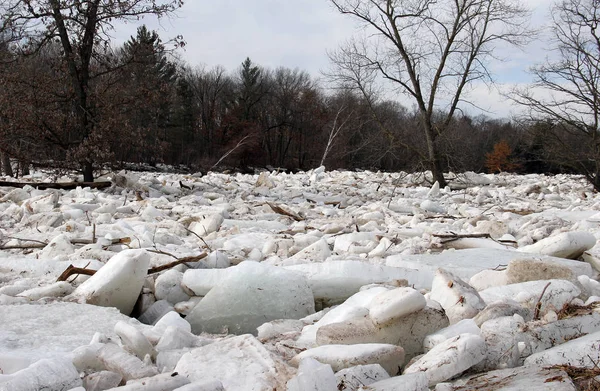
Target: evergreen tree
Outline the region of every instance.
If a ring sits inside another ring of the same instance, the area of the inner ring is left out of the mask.
[[[153,164],[164,159],[165,144],[169,141],[169,134],[168,130],[171,125],[171,114],[174,102],[177,73],[176,65],[168,59],[168,54],[157,32],[148,30],[145,25],[138,28],[136,37],[132,37],[124,44],[122,52],[122,60],[124,64],[122,74],[125,98],[124,108],[128,111],[128,122],[131,127],[130,131],[140,136],[141,143],[136,143],[137,150],[129,151],[134,156],[128,156],[127,160],[139,160]]]

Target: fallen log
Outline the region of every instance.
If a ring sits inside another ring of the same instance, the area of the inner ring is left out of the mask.
[[[13,187],[22,188],[28,185],[41,190],[49,189],[70,190],[76,189],[78,187],[89,187],[95,189],[101,189],[109,187],[113,184],[109,181],[89,182],[64,182],[56,183],[22,182],[16,182],[0,181],[0,187]]]
[[[50,242],[36,241],[38,240],[20,238],[16,238],[8,237],[11,239],[28,242],[33,242],[32,244],[16,245],[0,245],[0,250],[30,249],[38,249],[46,247]],[[74,238],[70,240],[71,244],[76,245],[86,245],[96,243],[96,240],[92,239]],[[112,239],[111,242],[112,245],[119,244],[127,244],[131,242],[131,240],[129,237]]]

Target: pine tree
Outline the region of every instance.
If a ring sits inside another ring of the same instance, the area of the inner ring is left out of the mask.
[[[139,133],[142,142],[137,145],[137,159],[152,164],[159,162],[158,155],[162,154],[163,146],[169,137],[168,129],[171,125],[171,113],[174,103],[177,72],[175,64],[168,60],[167,52],[157,32],[148,30],[145,25],[138,28],[136,36],[131,38],[123,45],[122,60],[124,64],[122,75],[127,97],[126,104],[133,133]]]

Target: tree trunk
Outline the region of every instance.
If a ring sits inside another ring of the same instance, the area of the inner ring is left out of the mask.
[[[447,186],[447,183],[444,177],[444,171],[443,171],[439,155],[437,148],[434,143],[434,155],[429,157],[432,159],[431,167],[432,173],[434,180],[438,182],[440,187],[443,188]]]
[[[593,186],[595,192],[600,192],[600,175],[598,174],[590,181]]]
[[[30,164],[24,161],[19,161],[19,165],[21,173],[21,176],[25,176],[30,174],[29,165]]]
[[[93,170],[93,166],[91,162],[85,162],[83,165],[82,171],[84,179],[84,182],[92,182],[94,181]]]
[[[13,177],[14,175],[11,164],[10,159],[10,158],[7,153],[2,152],[1,155],[1,159],[2,171],[5,175]]]
[[[447,186],[447,183],[444,177],[439,152],[435,143],[435,135],[433,127],[430,121],[426,119],[422,121],[425,129],[426,142],[428,151],[428,162],[429,168],[432,172],[433,180],[438,182],[440,187],[443,188]]]

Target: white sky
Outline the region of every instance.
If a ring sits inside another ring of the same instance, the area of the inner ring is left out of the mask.
[[[141,22],[158,31],[164,41],[177,35],[182,34],[188,45],[179,54],[192,66],[203,65],[209,68],[220,64],[230,71],[237,69],[243,60],[248,56],[257,64],[271,68],[282,66],[304,70],[317,78],[328,66],[327,50],[334,49],[347,38],[354,34],[358,26],[350,17],[338,14],[327,0],[225,0],[209,1],[187,0],[175,18],[158,22],[148,19]],[[514,49],[500,52],[505,61],[491,64],[499,88],[527,82],[531,79],[526,71],[533,63],[544,59],[546,45],[536,41],[524,50]],[[496,91],[488,91],[487,86],[476,86],[473,96],[479,106],[491,111],[490,116],[509,116],[512,110],[510,104]],[[533,25],[538,26],[548,20],[550,6],[554,0],[522,0],[524,4],[533,10]],[[116,38],[119,43],[134,35],[138,24],[117,25]]]

